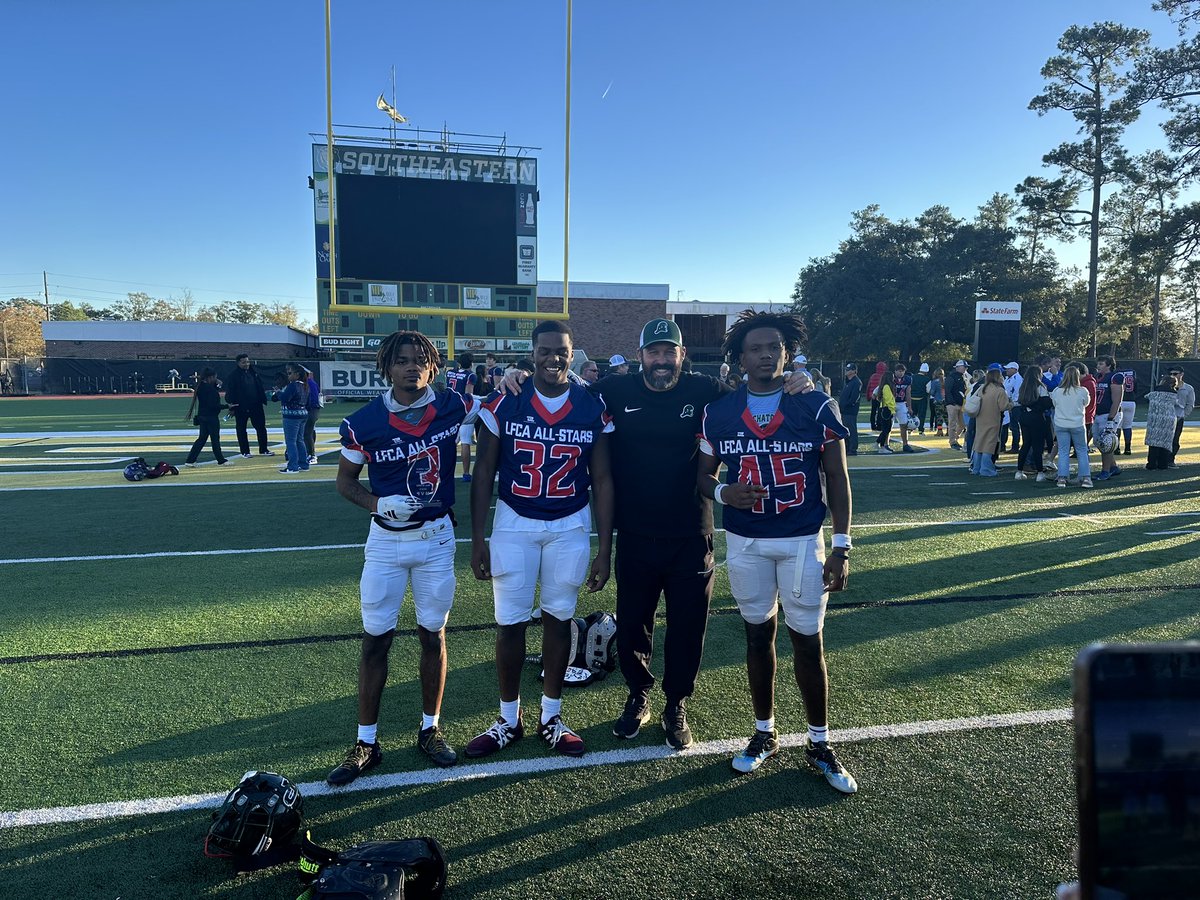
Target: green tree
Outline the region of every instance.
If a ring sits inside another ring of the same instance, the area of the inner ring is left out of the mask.
[[[1139,117],[1141,97],[1126,97],[1131,81],[1131,63],[1144,52],[1150,36],[1147,31],[1125,27],[1109,21],[1086,26],[1070,26],[1058,42],[1059,54],[1050,58],[1040,71],[1047,83],[1043,92],[1030,101],[1029,108],[1043,115],[1055,110],[1068,112],[1075,118],[1082,141],[1064,143],[1043,157],[1044,164],[1063,170],[1073,187],[1091,186],[1091,204],[1087,219],[1090,243],[1087,318],[1092,332],[1096,327],[1102,188],[1115,179],[1123,166],[1125,154],[1119,142],[1124,129]]]
[[[1080,226],[1087,224],[1087,211],[1077,208],[1079,192],[1078,183],[1064,176],[1053,180],[1031,175],[1015,188],[1019,206],[1017,217],[1018,229],[1028,248],[1030,267],[1039,263],[1039,253],[1049,254],[1047,241],[1051,239],[1067,242],[1073,241]]]

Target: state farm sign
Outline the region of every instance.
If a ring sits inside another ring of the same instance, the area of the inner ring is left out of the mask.
[[[978,301],[976,307],[976,320],[1007,321],[1019,321],[1021,317],[1021,310],[1022,304],[1018,302],[1009,302],[1001,303],[989,301]]]

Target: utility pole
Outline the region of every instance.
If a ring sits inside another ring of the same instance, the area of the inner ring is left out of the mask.
[[[46,321],[50,321],[51,317],[51,310],[48,289],[47,272],[44,269],[43,273],[44,293],[46,313]]]

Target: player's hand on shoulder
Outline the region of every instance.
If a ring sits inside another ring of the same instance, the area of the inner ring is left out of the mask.
[[[406,522],[422,508],[420,502],[411,497],[403,495],[392,495],[379,498],[375,512],[382,517],[398,523]]]
[[[815,388],[812,380],[808,373],[802,372],[789,373],[785,372],[783,389],[784,393],[791,395],[809,393]]]
[[[528,377],[524,370],[514,369],[504,375],[498,390],[513,395],[520,394],[524,380]]]

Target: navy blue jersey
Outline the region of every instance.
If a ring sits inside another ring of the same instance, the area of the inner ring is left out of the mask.
[[[573,514],[587,505],[591,481],[590,462],[593,448],[601,433],[612,428],[604,400],[574,383],[569,386],[567,400],[556,412],[549,412],[528,380],[517,396],[493,391],[484,404],[479,416],[500,441],[498,470],[499,497],[518,514],[530,519],[553,520]]]
[[[1115,372],[1111,372],[1103,376],[1097,376],[1096,395],[1096,415],[1109,415],[1111,411],[1112,399],[1110,389],[1110,384],[1124,385],[1124,380],[1122,374]],[[1133,400],[1132,395],[1128,399]]]
[[[473,401],[452,390],[436,392],[432,403],[398,413],[388,410],[383,394],[342,421],[340,431],[342,446],[365,455],[371,492],[379,497],[395,495],[414,496],[428,504],[412,517],[412,521],[429,521],[445,515],[454,504],[458,430],[472,407]]]
[[[768,495],[748,511],[724,506],[723,519],[727,531],[749,538],[780,538],[810,535],[819,531],[827,513],[821,478],[821,455],[827,443],[845,438],[847,431],[828,396],[816,391],[800,395],[782,394],[779,408],[767,426],[758,426],[748,407],[746,386],[705,406],[701,436],[713,453],[726,467],[726,483],[752,483],[768,487]]]
[[[446,374],[447,387],[462,394],[467,394],[467,385],[474,386],[477,384],[477,378],[475,374],[468,370],[452,370]]]
[[[1122,402],[1135,402],[1136,386],[1136,373],[1132,370],[1126,370],[1115,373],[1114,380],[1119,380],[1123,382],[1124,393]]]
[[[897,404],[902,404],[908,400],[913,381],[912,376],[906,375],[901,378],[894,378],[892,385],[893,394]]]

